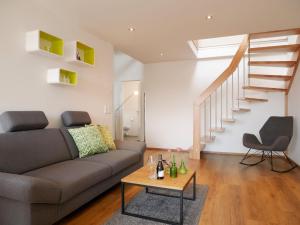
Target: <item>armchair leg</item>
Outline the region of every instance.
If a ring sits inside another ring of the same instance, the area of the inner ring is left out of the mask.
[[[246,163],[244,162],[246,159],[251,157],[251,155],[249,155],[249,154],[252,149],[250,148],[243,158],[240,162],[240,164],[249,166],[253,166],[258,164],[264,161],[265,159],[264,154],[264,150],[261,157],[261,160],[257,162],[253,163]]]
[[[290,168],[286,170],[280,170],[274,169],[273,164],[273,154],[271,150],[271,159],[270,157],[271,170],[278,173],[285,173],[290,171],[297,167],[297,165],[290,160],[284,152],[283,151],[284,156],[289,164],[290,166]]]

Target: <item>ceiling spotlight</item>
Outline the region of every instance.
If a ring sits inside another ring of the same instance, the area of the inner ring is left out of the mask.
[[[135,31],[135,28],[134,27],[130,27],[127,29],[131,32]]]
[[[207,15],[206,18],[208,20],[210,20],[214,17],[211,15]]]

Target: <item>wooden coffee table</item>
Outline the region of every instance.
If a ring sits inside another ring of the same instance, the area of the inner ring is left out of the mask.
[[[155,221],[168,224],[176,224],[183,225],[183,199],[195,200],[196,196],[196,172],[193,170],[188,170],[187,174],[183,175],[179,174],[177,178],[172,178],[167,174],[165,174],[165,178],[161,180],[154,179],[150,179],[148,176],[149,172],[146,166],[145,166],[125,177],[121,181],[122,210],[122,214],[136,217]],[[163,219],[146,216],[128,212],[126,212],[125,207],[125,194],[124,196],[125,188],[125,184],[129,184],[141,186],[146,188],[146,193],[160,195],[169,197],[180,198],[179,205],[180,209],[179,222],[165,220]],[[149,192],[148,187],[175,191],[179,193],[179,196],[171,196],[169,195]],[[185,189],[188,185],[193,178],[193,194],[191,198],[183,197],[183,193]]]

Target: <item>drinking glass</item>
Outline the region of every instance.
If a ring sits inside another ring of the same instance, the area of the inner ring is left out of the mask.
[[[148,177],[151,179],[156,179],[156,169],[157,163],[155,157],[152,155],[151,154],[148,158],[147,164],[148,172]]]

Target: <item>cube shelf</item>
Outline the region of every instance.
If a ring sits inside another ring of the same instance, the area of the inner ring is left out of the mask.
[[[82,65],[93,66],[95,62],[95,53],[94,48],[91,47],[83,43],[78,41],[74,41],[66,45],[66,53],[67,61],[80,65]]]
[[[67,85],[76,86],[77,84],[77,74],[76,72],[60,68],[57,68],[53,69],[49,69],[47,75],[47,82],[51,84],[56,84]]]
[[[29,52],[40,53],[38,54],[57,56],[63,56],[64,52],[64,43],[63,39],[60,38],[40,30],[34,30],[36,31],[27,32],[26,35],[26,50]]]

